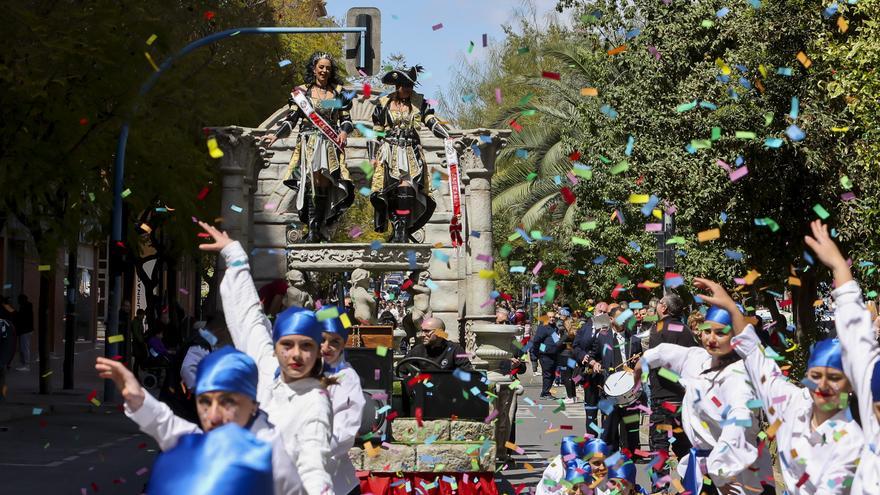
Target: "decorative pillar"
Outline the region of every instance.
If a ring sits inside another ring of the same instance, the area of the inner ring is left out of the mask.
[[[474,364],[489,371],[490,380],[503,382],[504,376],[497,372],[500,361],[511,357],[512,343],[518,327],[514,325],[495,325],[495,305],[491,295],[494,290],[494,278],[480,275],[481,270],[493,271],[493,263],[486,260],[491,257],[493,245],[492,232],[491,179],[494,173],[497,154],[505,144],[510,131],[489,129],[467,130],[457,144],[463,171],[462,181],[466,184],[465,207],[466,222],[464,235],[467,241],[465,320],[467,350],[475,354]]]

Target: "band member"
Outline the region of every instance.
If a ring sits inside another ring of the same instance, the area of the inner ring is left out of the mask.
[[[430,194],[430,172],[421,144],[418,131],[422,124],[428,127],[434,135],[440,138],[449,138],[449,132],[434,114],[434,110],[423,95],[414,91],[421,65],[404,70],[393,70],[382,76],[382,83],[395,86],[395,92],[380,98],[372,117],[375,132],[382,133],[378,142],[368,141],[368,151],[374,162],[371,202],[374,208],[374,227],[377,232],[385,232],[390,218],[393,228],[392,242],[410,242],[412,233],[420,229],[430,218],[436,206]]]
[[[206,356],[198,365],[195,387],[197,411],[199,426],[175,415],[167,404],[158,400],[143,389],[134,374],[119,362],[101,357],[97,358],[96,369],[102,378],[111,379],[120,391],[124,401],[124,413],[135,422],[143,432],[152,437],[164,452],[174,449],[186,435],[210,432],[226,424],[233,423],[245,428],[257,438],[271,444],[272,474],[274,478],[274,493],[278,495],[299,493],[303,487],[292,460],[286,452],[280,435],[256,401],[258,377],[257,366],[253,359],[231,347],[225,347]],[[219,463],[223,457],[236,458],[221,451],[216,457]],[[151,480],[149,493],[164,493],[155,491]],[[163,469],[158,460],[154,472]],[[169,477],[169,473],[163,473],[162,480]],[[185,490],[174,493],[190,493]]]
[[[334,493],[341,495],[348,494],[355,495],[360,493],[360,485],[353,465],[348,454],[354,443],[361,424],[365,399],[358,373],[354,369],[345,359],[344,351],[349,332],[337,317],[324,320],[323,342],[321,346],[322,359],[324,363],[324,373],[338,382],[328,388],[333,409],[333,434],[331,446],[331,459],[329,470],[334,482]],[[345,314],[344,308],[338,308],[340,315]]]
[[[815,344],[808,361],[805,379],[809,385],[805,388],[796,385],[783,375],[775,361],[767,357],[753,326],[747,325],[739,310],[721,286],[708,280],[696,279],[695,286],[711,290],[712,296],[703,300],[722,307],[733,315],[734,349],[742,357],[749,380],[775,434],[783,479],[790,494],[817,494],[848,493],[863,444],[862,433],[857,423],[849,416],[845,398],[853,390],[843,370],[840,342],[835,339],[826,339]]]
[[[850,492],[854,495],[880,493],[880,424],[880,351],[872,325],[872,317],[864,302],[860,288],[853,279],[848,263],[829,235],[827,227],[817,220],[811,224],[812,236],[805,237],[805,242],[817,256],[832,272],[836,289],[831,293],[836,303],[835,323],[842,350],[843,369],[851,383],[857,397],[861,426],[864,436],[864,444]],[[829,462],[842,462],[829,457]]]
[[[321,495],[326,491],[332,492],[334,487],[327,467],[331,465],[332,409],[325,385],[320,351],[323,327],[312,312],[303,308],[291,307],[279,313],[273,326],[264,313],[250,271],[248,257],[239,242],[231,240],[228,235],[201,221],[200,226],[214,239],[213,243],[200,245],[201,250],[221,253],[226,263],[226,270],[220,286],[221,300],[229,331],[235,346],[256,361],[259,374],[257,399],[281,434],[285,450],[293,460],[308,495]]]
[[[619,307],[614,307],[609,313],[611,329],[599,332],[594,339],[589,366],[593,369],[603,372],[602,382],[615,372],[629,370],[638,358],[642,351],[640,338],[628,332],[626,327],[627,321],[618,321],[623,312]],[[621,406],[614,404],[612,410],[608,412],[603,425],[602,438],[613,450],[628,449],[627,455],[631,456],[633,451],[639,448],[638,429],[638,422],[628,424],[624,418],[639,414],[637,410],[628,411],[629,404]]]
[[[663,343],[645,352],[634,370],[637,384],[643,373],[647,374],[649,369],[665,368],[659,374],[678,380],[685,388],[681,412],[682,426],[692,445],[689,453],[679,463],[679,473],[684,479],[685,489],[697,494],[718,488],[721,494],[752,495],[763,492],[775,493],[771,460],[767,448],[757,448],[757,435],[760,430],[759,420],[749,408],[749,403],[757,398],[745,377],[745,368],[741,359],[732,348],[730,331],[731,315],[721,307],[712,306],[706,313],[706,323],[701,332],[703,347],[683,347],[675,344]],[[704,473],[711,478],[714,487],[708,488],[703,486]]]
[[[230,423],[204,434],[189,434],[182,437],[174,448],[159,455],[155,463],[146,491],[148,495],[193,494],[232,495],[243,493],[270,493],[273,488],[273,450],[271,444],[264,442],[237,424]]]
[[[577,332],[573,345],[574,358],[578,365],[577,370],[582,379],[580,383],[584,390],[585,431],[598,431],[598,403],[601,397],[601,378],[597,371],[601,367],[600,363],[592,359],[593,342],[597,334],[610,326],[610,320],[606,313],[607,309],[607,304],[603,302],[596,306],[597,315],[585,322]]]
[[[293,109],[282,122],[275,132],[266,136],[270,146],[275,140],[288,134],[299,124],[299,130],[296,145],[283,183],[295,191],[295,203],[301,223],[308,225],[307,242],[317,242],[329,240],[329,227],[335,224],[354,199],[354,189],[345,160],[344,149],[353,127],[350,114],[351,100],[343,94],[342,80],[338,74],[336,62],[330,54],[316,51],[310,58],[305,68],[304,78],[305,84],[295,88],[289,101]],[[315,112],[320,119],[313,119]]]

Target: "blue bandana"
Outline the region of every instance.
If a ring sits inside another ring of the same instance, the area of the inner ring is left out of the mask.
[[[826,339],[816,343],[813,347],[807,365],[807,369],[814,367],[830,367],[838,370],[843,371],[842,358],[842,349],[838,339]]]
[[[875,364],[873,369],[871,381],[871,389],[874,402],[880,402],[880,359]]]
[[[726,326],[731,325],[732,321],[730,313],[724,309],[716,306],[712,306],[707,310],[705,318],[707,322],[712,322],[720,324]]]
[[[634,463],[630,461],[628,461],[618,466],[610,467],[608,472],[607,479],[622,479],[626,480],[635,487],[636,481],[636,469]]]
[[[569,455],[573,454],[577,457],[583,457],[583,452],[581,444],[580,444],[574,440],[578,437],[572,436],[565,436],[562,440],[560,447],[560,454],[563,459]]]
[[[326,318],[322,323],[324,327],[323,332],[332,333],[340,335],[344,342],[348,340],[349,330],[344,327],[339,317]],[[338,306],[338,311],[339,315],[345,314],[344,308]]]
[[[147,489],[147,495],[185,494],[208,495],[230,495],[242,493],[273,493],[272,460],[272,445],[257,439],[253,434],[234,423],[229,423],[204,434],[190,434],[182,436],[174,448],[159,455],[154,465]]]
[[[195,389],[197,395],[208,392],[219,391],[240,393],[256,401],[258,377],[258,371],[255,362],[252,358],[230,346],[227,346],[209,354],[200,361],[197,370]]]
[[[606,457],[610,454],[610,450],[606,442],[598,438],[594,438],[587,441],[583,449],[583,457],[591,457],[596,454],[599,453]]]
[[[273,330],[273,342],[277,342],[281,337],[289,335],[303,335],[312,339],[319,345],[323,342],[322,332],[324,328],[312,311],[299,307],[291,307],[277,315]]]
[[[565,481],[573,483],[581,483],[586,480],[590,472],[589,464],[580,458],[576,458],[566,462],[565,475]]]

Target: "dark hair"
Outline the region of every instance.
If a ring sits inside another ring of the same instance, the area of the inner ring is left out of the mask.
[[[319,60],[324,59],[329,60],[331,65],[330,74],[328,78],[328,87],[335,90],[335,86],[344,84],[338,73],[337,63],[330,53],[322,52],[315,52],[310,57],[305,66],[304,80],[307,86],[315,85],[316,81],[314,70]]]
[[[659,302],[663,303],[666,306],[668,314],[672,316],[680,316],[684,308],[684,302],[681,297],[674,293],[670,293],[663,296]]]

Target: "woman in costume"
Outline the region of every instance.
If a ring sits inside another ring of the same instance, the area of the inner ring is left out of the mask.
[[[320,495],[333,491],[333,484],[328,470],[331,465],[332,409],[327,392],[320,352],[323,328],[312,311],[301,308],[291,307],[279,313],[273,326],[264,313],[249,268],[248,257],[240,243],[229,238],[227,234],[203,222],[198,223],[214,239],[213,243],[200,245],[201,250],[221,253],[226,263],[226,270],[220,286],[220,294],[228,328],[235,347],[250,356],[256,363],[259,374],[257,393],[258,401],[280,433],[287,453],[293,459],[307,495]]]
[[[365,403],[365,398],[362,388],[359,375],[345,359],[344,350],[349,332],[337,316],[323,321],[324,328],[321,349],[325,375],[329,376],[337,382],[328,388],[333,411],[333,434],[331,446],[331,462],[329,470],[334,482],[334,492],[339,495],[356,495],[360,493],[360,485],[353,465],[348,455],[349,451],[353,446],[362,422],[362,413]],[[338,308],[340,316],[346,313],[343,308]]]
[[[144,432],[155,440],[164,453],[173,450],[185,435],[207,433],[231,423],[247,429],[257,439],[267,442],[271,447],[271,463],[275,495],[298,494],[303,487],[291,457],[286,453],[279,431],[269,422],[266,412],[260,409],[257,400],[258,371],[254,360],[231,347],[225,347],[206,356],[198,365],[195,387],[197,410],[200,426],[175,415],[167,404],[158,400],[143,389],[134,374],[119,362],[101,357],[97,358],[96,368],[101,378],[110,379],[115,383],[125,401],[124,411]],[[153,471],[163,470],[159,460]],[[163,479],[173,478],[163,473]],[[216,458],[221,461],[220,457],[236,457],[223,455]],[[152,480],[150,493],[154,493]]]
[[[748,378],[775,434],[780,461],[780,468],[788,493],[792,495],[833,494],[848,494],[863,443],[861,429],[848,413],[846,398],[852,388],[843,370],[841,347],[838,339],[827,339],[816,343],[808,360],[805,381],[808,387],[801,387],[791,382],[782,373],[775,361],[767,356],[752,325],[746,323],[745,318],[725,290],[715,282],[698,278],[694,282],[697,287],[711,291],[711,296],[701,296],[705,301],[722,308],[732,315],[734,349],[743,359]]]
[[[692,445],[689,454],[680,459],[678,471],[684,480],[685,488],[693,493],[712,492],[715,487],[720,494],[753,495],[763,493],[775,493],[770,455],[767,448],[758,449],[757,435],[760,430],[758,418],[749,408],[749,403],[755,399],[755,394],[745,379],[744,363],[731,346],[730,314],[722,308],[713,306],[707,312],[706,321],[699,334],[704,347],[684,347],[666,342],[646,351],[634,370],[635,383],[640,383],[642,374],[653,368],[662,368],[678,377],[679,382],[685,389],[681,411],[682,427]],[[704,489],[703,481],[704,474],[711,478],[714,486]]]
[[[299,124],[299,130],[296,145],[283,183],[296,192],[295,204],[301,222],[309,227],[307,242],[319,242],[329,240],[330,234],[328,228],[337,222],[345,210],[354,202],[354,190],[345,161],[344,149],[353,127],[350,114],[351,100],[344,95],[342,83],[333,57],[329,53],[316,52],[310,58],[306,66],[304,76],[305,84],[294,88],[288,103],[294,108],[274,132],[266,137],[270,146],[278,138],[288,135]]]
[[[864,444],[860,454],[860,459],[851,488],[851,495],[866,495],[880,492],[880,348],[872,328],[871,315],[864,302],[860,288],[853,278],[848,263],[829,235],[827,227],[817,220],[811,224],[812,235],[805,238],[806,243],[823,263],[832,271],[835,287],[832,294],[836,304],[835,313],[835,323],[842,350],[843,370],[850,381],[858,400],[858,407]],[[835,462],[845,462],[841,459]]]
[[[368,141],[368,153],[374,161],[371,201],[374,208],[374,227],[377,232],[385,232],[389,218],[393,227],[391,242],[409,242],[411,234],[426,224],[432,215],[436,205],[430,194],[430,173],[421,144],[418,131],[422,124],[427,126],[436,137],[449,138],[449,132],[434,114],[434,110],[423,95],[414,91],[418,75],[422,70],[420,65],[404,70],[393,70],[382,76],[382,83],[395,86],[395,92],[380,98],[372,116],[375,131],[379,136],[379,141]]]
[[[565,436],[560,447],[560,455],[553,458],[543,473],[542,478],[536,490],[536,495],[553,495],[569,492],[578,488],[578,485],[583,484],[595,493],[600,493],[605,487],[606,476],[608,471],[605,461],[609,454],[609,448],[605,442],[598,438],[594,438],[578,442],[574,436]]]

